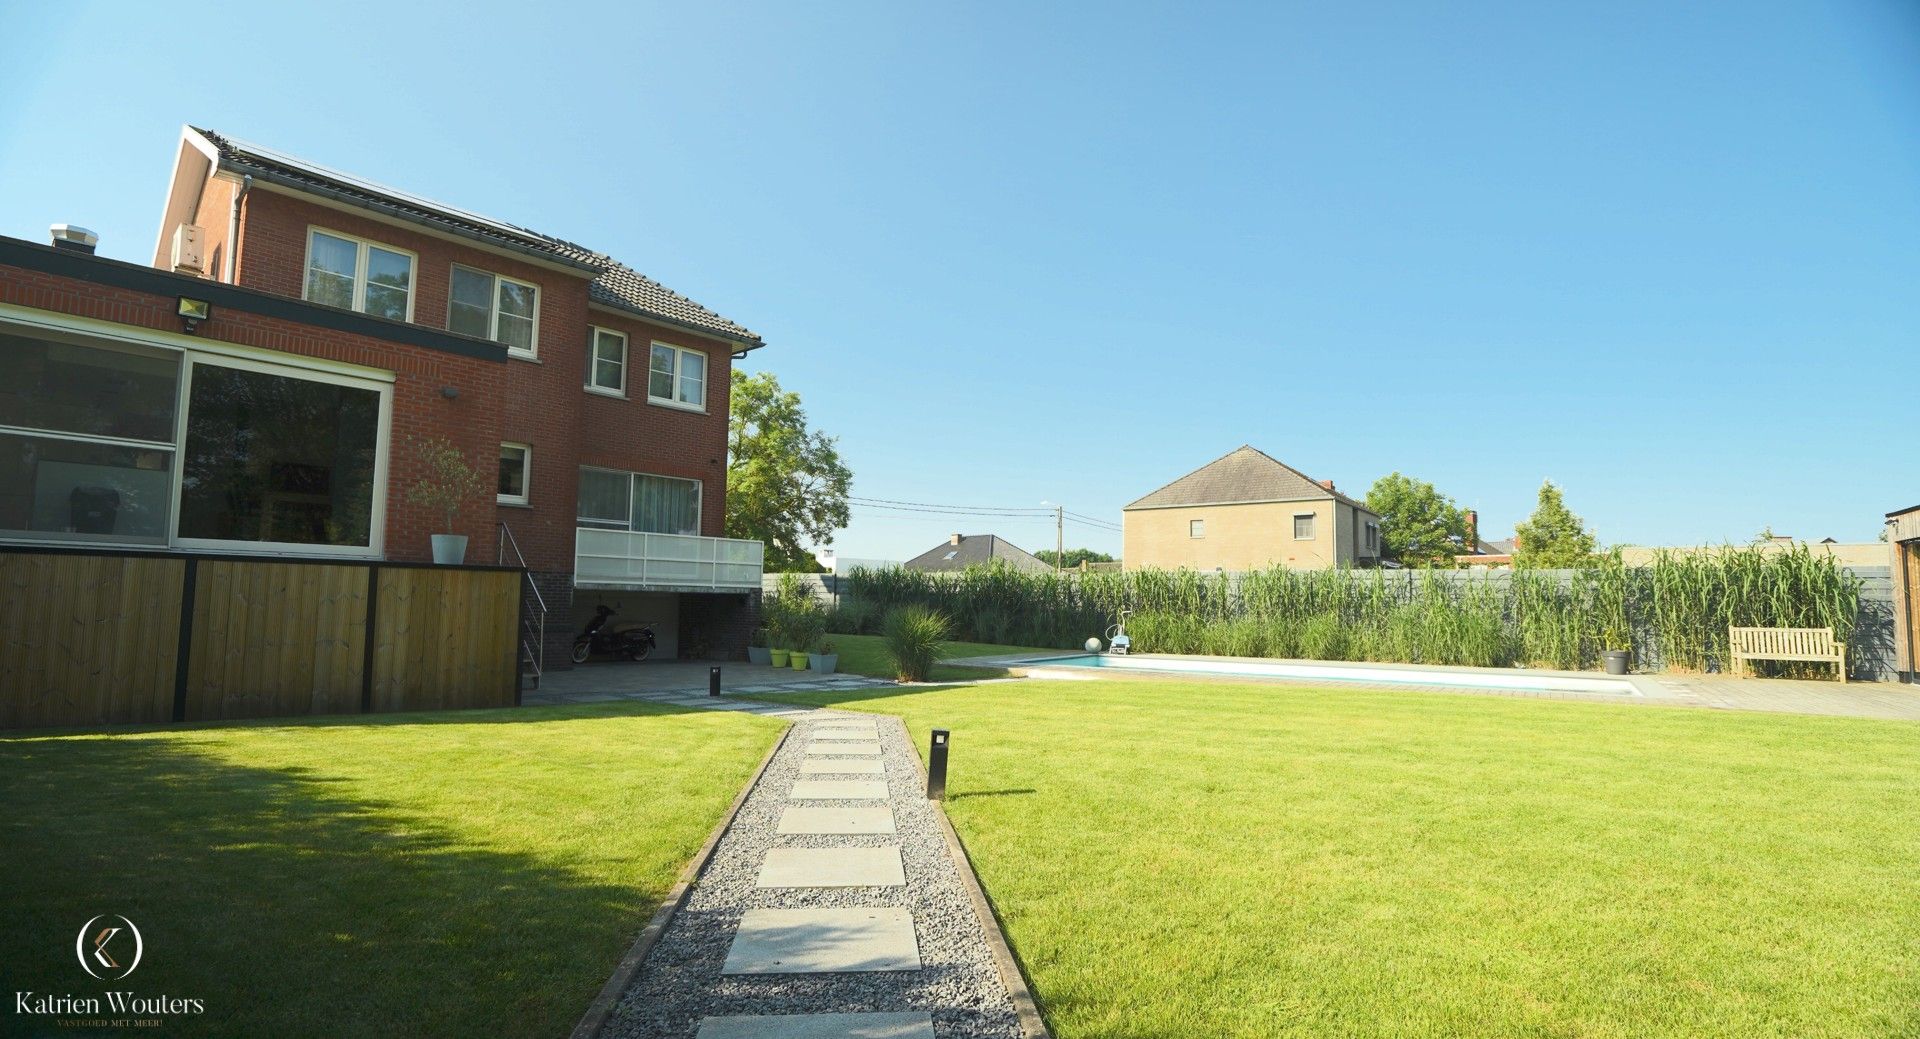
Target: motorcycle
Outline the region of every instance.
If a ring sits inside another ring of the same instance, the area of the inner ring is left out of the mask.
[[[589,621],[585,629],[574,641],[571,656],[574,664],[584,664],[593,653],[609,654],[622,657],[636,662],[645,660],[654,650],[656,643],[655,633],[649,624],[626,624],[612,627],[609,622],[617,613],[603,603],[596,607],[595,617]]]

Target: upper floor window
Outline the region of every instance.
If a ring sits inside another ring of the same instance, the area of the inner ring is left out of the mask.
[[[588,389],[624,396],[626,389],[627,335],[607,329],[593,328],[586,385]]]
[[[582,466],[580,471],[577,519],[581,526],[667,534],[696,535],[700,534],[701,483],[695,480],[601,469]]]
[[[1205,534],[1205,521],[1201,519],[1195,519],[1190,521],[1189,526],[1189,534],[1190,538],[1197,539],[1204,538]]]
[[[656,342],[652,344],[648,388],[648,397],[650,401],[705,411],[706,354],[699,351]]]
[[[1314,530],[1316,516],[1312,513],[1299,513],[1292,516],[1293,526],[1293,539],[1298,540],[1312,540],[1315,536]]]
[[[501,443],[497,498],[499,504],[525,505],[529,503],[531,449],[528,444],[510,443]]]
[[[415,258],[413,254],[339,233],[310,228],[304,297],[309,301],[400,321],[412,320],[412,276]]]
[[[1369,552],[1377,552],[1379,547],[1379,527],[1377,523],[1368,520],[1365,527],[1366,533],[1366,546]]]
[[[496,341],[506,345],[510,354],[530,358],[537,356],[538,287],[532,284],[462,266],[452,267],[448,324],[450,331]]]

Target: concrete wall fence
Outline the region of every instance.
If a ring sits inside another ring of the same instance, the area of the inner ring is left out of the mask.
[[[76,550],[0,549],[0,720],[0,729],[196,722],[242,718],[510,706],[519,702],[518,632],[521,623],[523,571],[507,568]]]

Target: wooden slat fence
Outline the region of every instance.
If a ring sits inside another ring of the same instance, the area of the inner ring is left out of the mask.
[[[225,719],[507,706],[519,703],[518,627],[525,573],[517,569],[25,548],[0,553],[0,729],[198,722]]]

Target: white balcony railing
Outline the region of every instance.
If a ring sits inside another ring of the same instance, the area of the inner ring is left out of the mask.
[[[764,561],[764,545],[759,541],[584,528],[576,528],[576,559],[575,582],[577,586],[670,590],[759,591]]]

